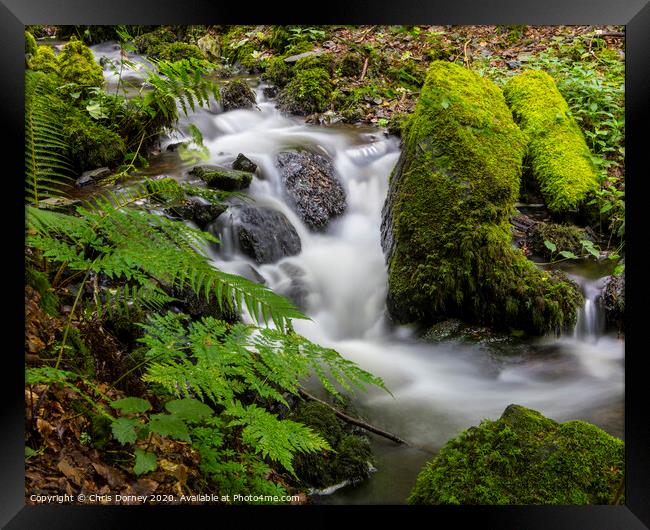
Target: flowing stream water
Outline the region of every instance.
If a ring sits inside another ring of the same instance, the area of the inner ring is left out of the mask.
[[[260,167],[259,177],[254,178],[248,193],[255,203],[284,213],[299,233],[303,251],[272,264],[259,265],[241,252],[225,224],[221,233],[222,247],[212,255],[217,268],[242,275],[253,267],[271,289],[288,294],[298,283],[303,296],[303,310],[312,320],[294,322],[295,330],[315,342],[333,348],[368,371],[383,378],[392,395],[376,388],[356,395],[354,405],[368,421],[409,441],[411,446],[400,446],[373,435],[371,441],[376,458],[376,472],[362,484],[340,488],[330,495],[313,496],[316,503],[404,503],[421,467],[451,438],[483,419],[497,419],[509,403],[525,405],[557,420],[582,419],[593,422],[616,436],[623,437],[624,341],[605,333],[597,302],[604,271],[567,270],[587,294],[574,334],[541,338],[498,350],[478,344],[446,342],[431,344],[420,342],[409,327],[391,326],[385,312],[387,270],[380,242],[381,211],[388,189],[388,177],[400,154],[399,140],[372,128],[306,125],[303,120],[282,115],[257,86],[257,109],[222,112],[218,105],[195,112],[180,125],[194,124],[201,130],[210,153],[207,163],[228,166],[242,152]],[[310,232],[287,203],[274,159],[279,151],[303,146],[327,154],[332,160],[347,195],[347,210],[322,233]],[[153,162],[147,173],[169,175],[186,180],[187,169],[176,153],[164,152]]]

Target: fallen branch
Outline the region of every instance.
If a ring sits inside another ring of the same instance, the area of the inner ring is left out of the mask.
[[[384,431],[365,422],[347,415],[341,412],[334,407],[316,397],[301,389],[299,389],[300,395],[306,398],[319,403],[325,406],[334,412],[335,415],[347,423],[357,426],[383,437],[400,444],[409,445],[406,441],[391,433]]]
[[[363,80],[366,74],[367,69],[368,65],[369,57],[366,57],[364,61],[362,70],[361,75],[359,79],[360,81]]]

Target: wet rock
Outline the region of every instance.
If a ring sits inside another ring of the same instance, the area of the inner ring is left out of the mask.
[[[240,109],[253,108],[256,104],[256,99],[255,94],[251,88],[244,81],[238,80],[232,80],[221,87],[220,91],[222,104],[225,111]]]
[[[305,273],[303,269],[292,263],[284,263],[280,264],[280,269],[288,276],[289,280],[288,285],[284,288],[280,288],[280,293],[293,302],[298,308],[305,308],[307,298],[310,292],[309,288],[305,280]]]
[[[270,86],[268,87],[264,87],[263,89],[263,93],[266,98],[271,99],[275,98],[277,95],[279,90],[278,87],[274,86]]]
[[[76,212],[76,208],[83,205],[82,201],[78,199],[71,199],[63,197],[52,197],[39,201],[39,207],[68,214],[73,214]]]
[[[610,504],[624,501],[619,488],[624,478],[624,443],[592,424],[582,421],[570,421],[559,423],[521,405],[509,405],[497,421],[483,421],[479,426],[469,428],[444,446],[435,458],[424,467],[408,500],[412,504]]]
[[[226,205],[220,204],[207,203],[197,199],[188,199],[187,203],[172,206],[164,210],[166,214],[173,218],[178,218],[194,222],[200,229],[204,228],[222,214],[227,209]]]
[[[208,227],[209,231],[217,237],[228,227],[232,229],[233,239],[243,252],[260,264],[265,263],[273,263],[284,257],[298,254],[301,250],[301,242],[298,234],[285,215],[280,212],[267,207],[259,207],[248,205],[237,205],[230,208]]]
[[[624,328],[625,298],[625,274],[624,272],[619,275],[610,276],[606,281],[600,300],[605,312],[606,323],[609,328],[616,329],[619,333],[623,332]]]
[[[243,154],[239,153],[236,158],[232,165],[233,170],[243,171],[251,173],[255,173],[258,166]]]
[[[283,152],[277,155],[277,161],[285,191],[294,210],[307,226],[316,231],[324,230],[332,218],[342,214],[346,207],[346,200],[344,191],[330,160],[324,156],[305,151],[298,152]]]
[[[203,180],[208,187],[225,191],[237,191],[242,190],[248,187],[252,180],[252,173],[224,168],[217,166],[196,166],[190,171],[190,175],[197,177]]]
[[[111,175],[112,171],[107,167],[103,167],[88,171],[83,172],[81,176],[74,182],[77,187],[81,187],[93,184]]]

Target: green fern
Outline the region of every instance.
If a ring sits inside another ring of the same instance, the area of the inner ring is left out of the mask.
[[[126,311],[130,302],[157,309],[174,299],[168,292],[190,289],[196,296],[208,298],[214,296],[222,310],[247,311],[258,323],[273,321],[278,328],[284,329],[292,318],[306,318],[289,301],[265,287],[238,276],[223,272],[213,267],[206,252],[208,242],[217,240],[209,234],[192,228],[184,223],[146,212],[142,209],[128,207],[154,194],[169,191],[169,182],[153,181],[146,185],[121,194],[108,193],[77,209],[80,217],[27,206],[28,245],[40,250],[45,258],[65,265],[70,270],[101,273],[114,282],[113,292],[94,294],[95,306],[100,315],[114,307]]]
[[[25,161],[26,195],[28,202],[38,205],[41,200],[54,196],[60,196],[64,194],[64,187],[71,183],[73,168],[67,156],[68,148],[61,131],[60,118],[56,109],[51,87],[45,76],[34,72],[26,72],[25,111]]]
[[[147,356],[151,360],[144,378],[148,382],[159,384],[171,394],[182,396],[197,394],[200,398],[222,403],[235,399],[240,393],[253,391],[262,399],[275,401],[289,406],[282,392],[298,395],[300,379],[315,374],[325,389],[335,396],[340,396],[335,384],[349,391],[373,385],[386,389],[382,380],[363,370],[354,363],[345,359],[334,350],[317,345],[297,334],[269,328],[260,328],[239,323],[232,326],[209,316],[186,325],[185,316],[169,313],[163,316],[155,314],[144,327],[146,334],[141,340],[148,348]]]

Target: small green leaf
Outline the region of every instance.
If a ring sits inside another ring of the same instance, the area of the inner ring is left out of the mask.
[[[450,102],[446,97],[441,100],[441,106],[443,109],[447,109],[450,105]]]
[[[617,276],[623,273],[625,269],[625,265],[624,263],[616,266],[613,272],[614,275]]]
[[[136,419],[128,418],[119,418],[111,424],[111,427],[114,438],[122,444],[131,443],[135,443],[137,439],[136,427],[141,424]]]
[[[25,446],[25,458],[28,459],[38,454],[38,452],[28,446]]]
[[[550,241],[546,240],[545,239],[544,244],[551,252],[555,252],[557,249],[556,245]]]
[[[157,470],[157,459],[155,454],[147,452],[141,449],[135,449],[135,465],[133,470],[136,475],[141,475],[153,471]]]
[[[213,414],[213,410],[207,405],[195,399],[185,398],[186,399],[174,400],[166,403],[165,407],[170,413],[179,418],[191,422],[197,422]]]
[[[180,440],[187,441],[191,441],[187,427],[183,420],[176,415],[160,414],[156,414],[151,417],[148,425],[151,431],[155,432],[163,436],[168,436]]]
[[[565,250],[560,252],[560,255],[566,258],[573,259],[578,259],[578,255],[577,257],[574,253]]]
[[[92,118],[98,120],[104,118],[108,118],[108,116],[103,110],[99,101],[94,101],[89,103],[86,107],[87,112],[89,113]]]
[[[128,397],[119,400],[113,401],[111,404],[112,407],[119,410],[123,413],[127,414],[132,413],[143,413],[152,408],[147,400],[135,397]]]

